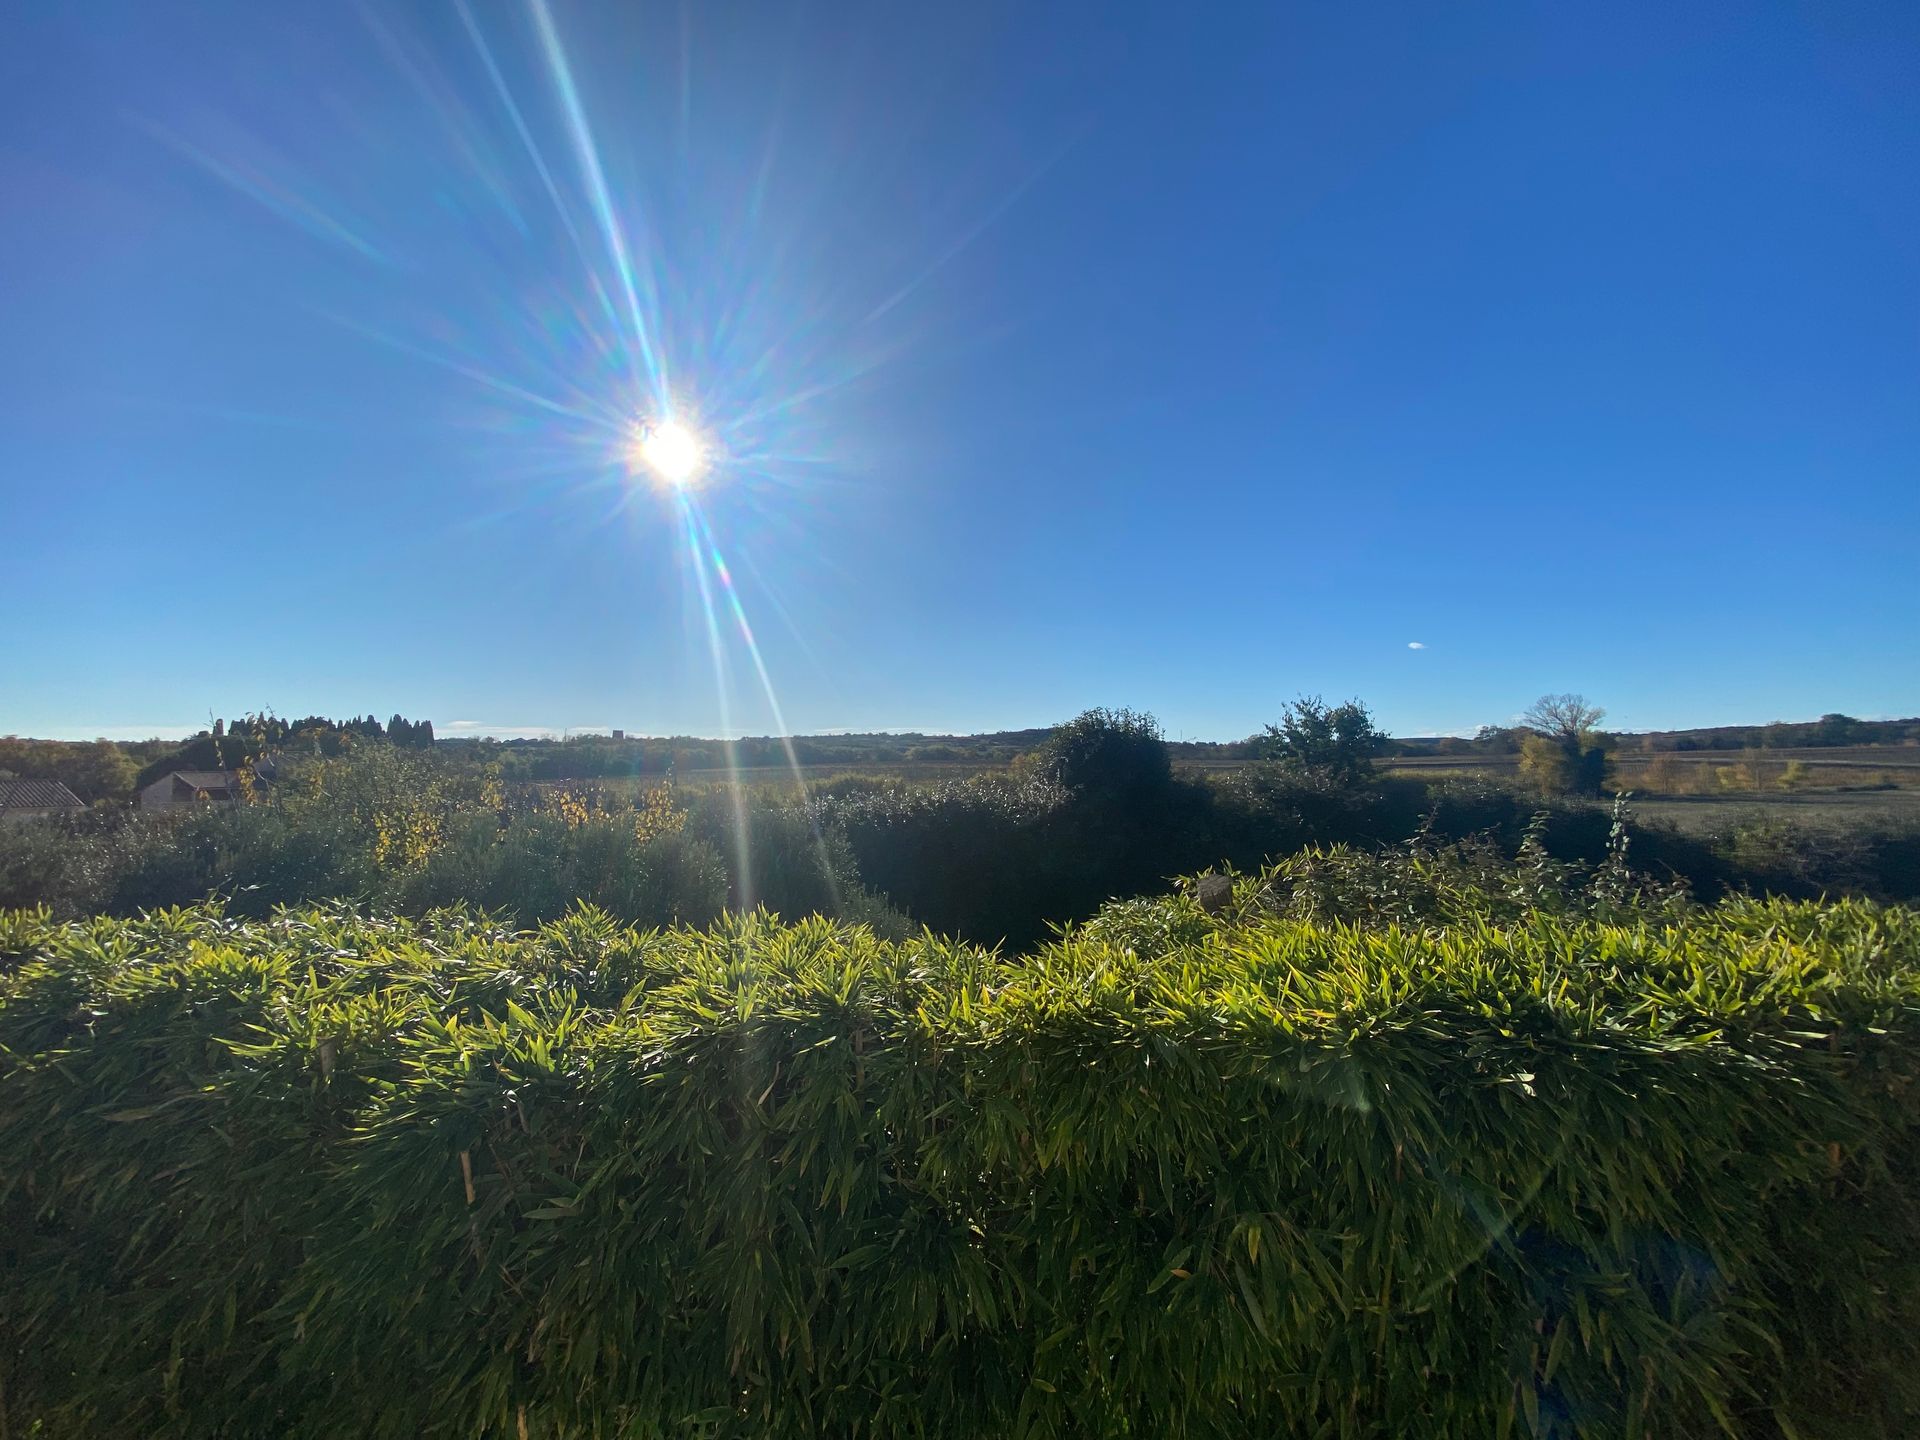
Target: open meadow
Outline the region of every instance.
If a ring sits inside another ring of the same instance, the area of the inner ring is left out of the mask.
[[[1841,829],[1879,824],[1905,826],[1920,825],[1920,785],[1861,789],[1838,787],[1790,792],[1766,791],[1671,795],[1633,792],[1630,804],[1644,818],[1694,830],[1713,830],[1760,819]]]
[[[1629,795],[1633,811],[1644,819],[1698,832],[1716,831],[1767,820],[1843,829],[1859,825],[1920,826],[1920,747],[1912,745],[1864,746],[1830,749],[1803,747],[1757,752],[1660,752],[1656,757],[1625,749],[1613,756],[1610,789]],[[680,772],[678,778],[691,787],[710,787],[735,783],[789,790],[851,779],[879,784],[935,784],[1005,769],[991,761],[936,764],[868,760],[859,762],[692,769]],[[1524,789],[1517,756],[1393,756],[1375,761],[1381,774],[1437,783],[1480,782]],[[1229,775],[1259,762],[1248,759],[1182,759],[1175,765],[1198,774]],[[645,788],[647,779],[608,777],[591,782],[621,788]]]
[[[1759,818],[1844,828],[1860,824],[1906,825],[1920,822],[1920,746],[1901,744],[1740,750],[1646,751],[1625,744],[1610,755],[1608,786],[1614,791],[1629,794],[1634,811],[1646,818],[1697,831],[1722,829]],[[1384,773],[1425,780],[1472,779],[1504,785],[1525,784],[1518,755],[1387,756],[1377,763]]]

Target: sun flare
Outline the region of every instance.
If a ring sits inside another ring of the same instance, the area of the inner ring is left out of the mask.
[[[662,481],[677,488],[688,486],[698,479],[706,467],[707,449],[694,431],[673,421],[659,421],[646,424],[641,430],[636,445],[636,455],[639,463]]]

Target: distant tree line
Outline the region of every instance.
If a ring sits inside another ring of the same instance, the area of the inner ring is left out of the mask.
[[[372,714],[340,720],[314,714],[290,721],[268,712],[248,714],[230,722],[216,718],[210,729],[188,738],[173,750],[156,757],[138,772],[135,788],[142,787],[175,770],[234,770],[273,755],[300,755],[339,756],[355,743],[382,742],[402,748],[430,748],[436,743],[431,720],[411,721],[396,713],[384,724]]]
[[[0,737],[0,778],[54,780],[68,787],[78,798],[89,803],[126,798],[132,791],[140,765],[126,749],[102,738],[88,743],[6,737]]]
[[[1515,724],[1483,726],[1473,737],[1389,737],[1372,726],[1352,728],[1366,711],[1355,702],[1330,707],[1313,700],[1250,738],[1220,742],[1159,740],[1172,763],[1197,768],[1238,767],[1307,752],[1338,755],[1334,769],[1402,756],[1518,757],[1529,788],[1553,794],[1596,796],[1607,780],[1609,756],[1627,743],[1647,752],[1723,751],[1920,743],[1920,718],[1876,721],[1831,712],[1814,721],[1646,733],[1628,739],[1599,730],[1599,709],[1569,730],[1559,717],[1530,712]],[[731,767],[758,772],[796,763],[815,769],[912,766],[997,770],[1037,755],[1053,742],[1054,730],[1035,728],[961,736],[909,732],[737,738],[608,736],[601,734],[507,740],[460,738],[439,743],[495,766],[506,783],[724,773]],[[183,741],[56,741],[0,736],[0,778],[58,779],[88,803],[127,802],[138,788],[176,769],[231,770],[273,754],[337,756],[355,743],[380,742],[404,749],[435,746],[433,722],[394,714],[383,722],[370,713],[338,719],[312,714],[292,720],[258,712],[223,721]],[[1579,696],[1544,698],[1584,703]]]
[[[1835,712],[1808,723],[1776,722],[1763,726],[1727,727],[1656,733],[1643,737],[1650,749],[1682,751],[1758,748],[1832,748],[1849,746],[1920,743],[1920,717],[1890,720],[1865,720]]]
[[[331,896],[412,914],[461,901],[539,921],[586,899],[634,923],[705,922],[725,908],[839,915],[903,932],[912,925],[1024,949],[1116,897],[1161,893],[1170,877],[1229,867],[1242,871],[1317,847],[1344,845],[1363,851],[1476,838],[1503,856],[1599,864],[1626,833],[1623,819],[1584,799],[1606,776],[1599,710],[1577,696],[1549,696],[1533,707],[1523,741],[1533,793],[1469,775],[1431,779],[1380,773],[1371,762],[1386,740],[1361,702],[1295,701],[1249,745],[1254,758],[1227,771],[1180,766],[1153,716],[1125,709],[1091,710],[1055,728],[1037,749],[1008,766],[926,784],[849,772],[799,796],[792,785],[687,782],[599,787],[511,782],[506,756],[566,754],[568,745],[394,745],[392,724],[286,722],[255,716],[218,726],[155,762],[173,769],[274,754],[284,781],[252,788],[247,803],[149,815],[120,805],[76,818],[0,827],[0,906],[48,903],[64,914],[132,913],[218,894],[244,914]],[[1634,825],[1634,867],[1708,899],[1733,887],[1793,895],[1854,893],[1907,900],[1920,895],[1920,827],[1864,826],[1824,835],[1765,822],[1709,837]]]
[[[1655,752],[1736,751],[1752,749],[1831,748],[1852,746],[1920,744],[1920,717],[1870,721],[1835,712],[1811,721],[1644,732],[1631,738],[1642,748]],[[1530,725],[1524,718],[1520,724],[1482,726],[1474,736],[1400,737],[1388,741],[1383,753],[1390,756],[1457,755],[1513,755],[1521,753]]]

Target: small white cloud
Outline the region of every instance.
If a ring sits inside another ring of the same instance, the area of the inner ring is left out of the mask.
[[[1415,650],[1423,650],[1427,647],[1424,642],[1414,641],[1408,643],[1407,649]]]

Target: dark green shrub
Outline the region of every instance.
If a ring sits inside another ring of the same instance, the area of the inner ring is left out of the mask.
[[[1075,794],[1044,778],[980,777],[930,786],[900,787],[819,801],[816,808],[824,828],[847,837],[862,878],[918,922],[980,942],[1025,949],[1043,940],[1053,923],[1091,916],[1108,897],[1163,889],[1169,876],[1210,862],[1211,847],[1192,838],[1203,831],[1204,797],[1196,786],[1171,783],[1121,808],[1106,797]]]
[[[76,852],[90,846],[91,838],[82,826],[66,820],[50,818],[0,827],[0,907],[24,907],[62,902],[80,888]]]
[[[718,853],[701,838],[681,832],[640,840],[630,819],[600,817],[575,825],[553,816],[517,814],[503,830],[492,816],[472,817],[416,870],[393,876],[380,895],[407,913],[419,913],[440,906],[468,903],[532,924],[556,919],[581,902],[596,905],[624,923],[644,925],[705,924],[720,916],[727,903],[727,871]]]
[[[1039,753],[1040,769],[1069,792],[1110,801],[1118,805],[1136,804],[1172,783],[1171,758],[1159,723],[1152,715],[1125,709],[1093,709],[1056,728]]]
[[[912,928],[904,916],[865,884],[854,848],[843,831],[826,820],[822,806],[799,803],[785,789],[747,787],[737,791],[724,787],[707,791],[694,798],[687,827],[726,859],[728,901],[736,912],[760,908],[794,919],[814,914],[872,926],[882,934],[900,938]]]
[[[1683,881],[1657,879],[1632,868],[1630,836],[1623,811],[1616,815],[1611,847],[1598,865],[1555,859],[1543,842],[1548,817],[1538,817],[1513,858],[1486,836],[1441,844],[1427,834],[1392,849],[1312,848],[1299,852],[1235,887],[1235,905],[1317,923],[1403,924],[1421,927],[1519,922],[1537,915],[1585,916],[1607,921],[1683,920],[1696,913]]]
[[[1869,905],[1735,904],[1660,926],[1541,914],[1415,929],[1304,923],[1251,905],[1223,920],[1179,899],[1129,902],[1019,963],[925,937],[897,945],[820,921],[639,934],[585,911],[521,936],[454,914],[406,924],[313,910],[242,923],[208,910],[58,925],[41,916],[1,916],[0,1205],[0,1404],[11,1435],[130,1437],[1026,1436],[1905,1436],[1920,1413],[1920,1288],[1912,1086],[1920,1074],[1920,919]]]
[[[1267,724],[1263,734],[1252,739],[1255,756],[1284,768],[1313,775],[1326,784],[1353,787],[1365,784],[1372,777],[1373,759],[1385,745],[1387,736],[1378,730],[1367,707],[1356,699],[1331,707],[1317,696],[1304,696],[1284,708],[1279,724]]]
[[[1402,838],[1418,827],[1423,787],[1354,786],[1338,782],[1324,772],[1259,761],[1212,780],[1213,826],[1219,838],[1220,859],[1247,868],[1312,845],[1377,845]],[[1388,804],[1390,792],[1393,799],[1412,802],[1399,807]]]
[[[1726,870],[1756,891],[1808,898],[1826,894],[1861,894],[1886,899],[1903,899],[1920,896],[1920,824],[1900,826],[1884,822],[1841,827],[1789,823],[1757,811],[1709,839]]]

